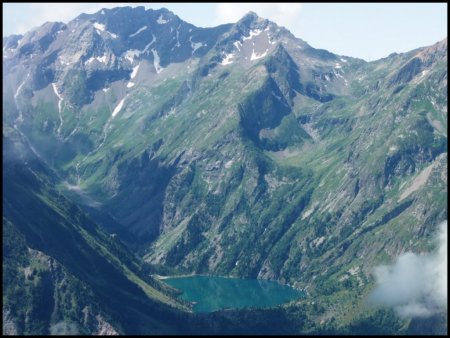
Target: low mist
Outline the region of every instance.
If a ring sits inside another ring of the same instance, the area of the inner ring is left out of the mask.
[[[69,323],[64,321],[60,321],[50,327],[50,335],[76,335],[80,334],[78,328],[78,326],[74,323]]]
[[[369,297],[369,302],[376,305],[382,305],[394,307],[397,313],[403,318],[420,317],[428,317],[443,310],[446,306],[447,302],[447,221],[443,221],[438,227],[438,232],[435,239],[438,244],[438,248],[437,252],[420,255],[408,252],[398,257],[396,261],[393,265],[375,267],[375,275],[377,282],[377,286]]]

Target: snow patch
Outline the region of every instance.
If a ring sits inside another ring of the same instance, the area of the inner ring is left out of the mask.
[[[58,110],[59,114],[60,124],[57,130],[57,135],[60,135],[62,126],[63,126],[62,110],[62,106],[63,98],[58,91],[56,84],[57,83],[52,83],[52,87],[56,96],[57,96],[59,100],[58,105]]]
[[[149,47],[156,41],[156,38],[153,33],[152,36],[152,41],[148,44],[145,46],[144,50],[140,51],[135,49],[126,51],[124,54],[124,58],[130,61],[130,63],[133,63],[134,59],[135,58],[141,54],[142,54],[148,51]]]
[[[227,169],[231,167],[233,163],[233,160],[228,161],[227,163],[225,163],[224,167]]]
[[[426,69],[421,72],[420,77],[423,77],[429,73],[429,69]]]
[[[133,37],[137,35],[148,28],[146,25],[140,28],[134,33],[129,35],[129,37]]]
[[[107,62],[107,55],[105,54],[101,57],[97,57],[96,59],[100,62],[106,64]]]
[[[250,31],[249,36],[245,37],[243,37],[243,41],[245,41],[251,39],[256,36],[260,35],[263,31],[259,29],[254,30]]]
[[[140,65],[139,63],[138,65],[134,67],[132,72],[130,76],[131,79],[134,79],[138,72]]]
[[[93,25],[96,29],[101,31],[105,31],[105,26],[106,25],[95,22]]]
[[[232,44],[238,49],[239,52],[240,50],[240,46],[241,48],[242,44],[240,41],[236,41]]]
[[[19,107],[17,100],[18,95],[19,95],[22,88],[28,78],[30,74],[29,72],[26,77],[22,83],[19,86],[14,95],[14,99],[16,106],[19,111],[19,115],[15,121],[15,123],[22,123],[24,120],[22,111]]]
[[[69,65],[73,63],[75,62],[68,62],[64,61],[60,56],[59,59],[59,60],[62,65]]]
[[[56,83],[52,83],[52,85],[54,92],[59,99],[60,100],[62,101],[63,99],[61,95],[59,93],[57,88]]]
[[[360,267],[358,266],[357,266],[350,268],[347,272],[352,276],[354,276],[358,274],[360,270]]]
[[[126,96],[118,103],[118,104],[114,109],[112,114],[112,118],[114,118],[121,110],[123,106]]]
[[[164,24],[168,22],[168,20],[163,19],[162,13],[157,20],[156,22],[159,24]]]
[[[92,57],[88,59],[88,60],[83,63],[86,65],[87,65],[91,63],[95,60],[97,60],[97,61],[102,63],[107,64],[107,54],[105,54],[101,57]]]
[[[340,58],[340,61],[345,63],[348,61],[344,59],[345,58]]]
[[[335,63],[335,67],[334,68],[338,69],[342,68],[340,64],[339,63]]]
[[[127,87],[128,88],[130,88],[134,86],[135,84],[132,82],[128,82]]]
[[[225,57],[220,64],[223,65],[228,65],[234,62],[230,60],[235,57],[234,53],[230,53],[226,55],[225,56]]]
[[[117,35],[108,31],[106,31],[113,39],[117,39],[119,37]]]
[[[30,74],[29,72],[26,77],[22,83],[21,83],[16,91],[16,93],[14,95],[14,99],[16,100],[23,86],[28,78]]]
[[[303,220],[310,216],[314,211],[315,210],[315,206],[314,206],[310,208],[304,212],[301,218]]]
[[[192,54],[194,54],[196,50],[202,47],[203,47],[203,43],[199,42],[192,42],[190,39],[192,51]]]
[[[115,34],[108,31],[105,31],[105,25],[97,22],[96,21],[93,25],[96,30],[97,34],[101,35],[101,32],[105,32],[109,34],[112,38],[116,39],[118,36]]]
[[[152,51],[154,59],[154,66],[157,73],[159,74],[164,68],[160,66],[160,59],[158,54],[156,50],[154,49],[150,50]]]
[[[319,237],[312,241],[313,246],[316,247],[320,246],[325,240],[325,237],[323,236],[321,237]]]
[[[267,55],[268,49],[266,49],[266,50],[263,54],[259,55],[257,55],[254,51],[253,49],[252,54],[252,55],[250,59],[251,61],[259,59],[265,57]]]
[[[111,88],[103,88],[103,90],[102,88],[103,92],[107,93],[106,92]]]
[[[147,52],[147,51],[152,44],[156,41],[156,38],[154,34],[152,34],[152,41],[148,44],[147,44],[142,52],[143,53]]]
[[[138,50],[134,49],[133,50],[129,50],[125,52],[124,57],[132,63],[135,57],[139,56],[142,52]]]

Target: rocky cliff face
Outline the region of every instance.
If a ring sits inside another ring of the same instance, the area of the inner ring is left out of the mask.
[[[73,203],[55,189],[59,177],[38,158],[24,138],[14,130],[6,128],[4,132],[3,183],[3,290],[3,334],[99,334],[177,332],[168,322],[181,313],[181,309],[187,310],[186,306],[175,299],[174,291],[143,272],[143,264],[113,235],[107,234]],[[132,312],[140,309],[137,315]]]

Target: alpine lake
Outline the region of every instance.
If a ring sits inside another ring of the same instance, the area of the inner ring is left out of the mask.
[[[186,301],[193,303],[193,312],[210,312],[227,309],[252,308],[260,308],[273,307],[297,299],[304,297],[304,292],[295,289],[290,286],[271,281],[256,279],[247,279],[211,276],[190,276],[186,277],[174,277],[164,278],[164,282],[177,289],[182,292],[180,298]]]

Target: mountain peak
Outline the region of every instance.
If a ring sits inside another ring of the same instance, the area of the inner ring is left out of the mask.
[[[143,6],[138,6],[134,7],[128,6],[124,6],[122,7],[116,7],[108,9],[109,8],[103,8],[96,13],[98,15],[102,15],[115,14],[113,15],[122,14],[127,14],[141,12],[145,12],[145,7]]]
[[[258,18],[259,18],[259,17],[256,12],[252,11],[250,11],[246,13],[243,18],[247,17]]]
[[[262,22],[267,21],[267,20],[258,16],[257,13],[253,12],[254,11],[250,11],[244,15],[237,23],[237,24],[241,23],[249,25],[253,23]]]
[[[246,33],[247,35],[250,30],[259,29],[264,29],[271,23],[269,20],[259,17],[255,12],[251,11],[250,11],[234,24],[236,30],[243,33],[245,35]]]

